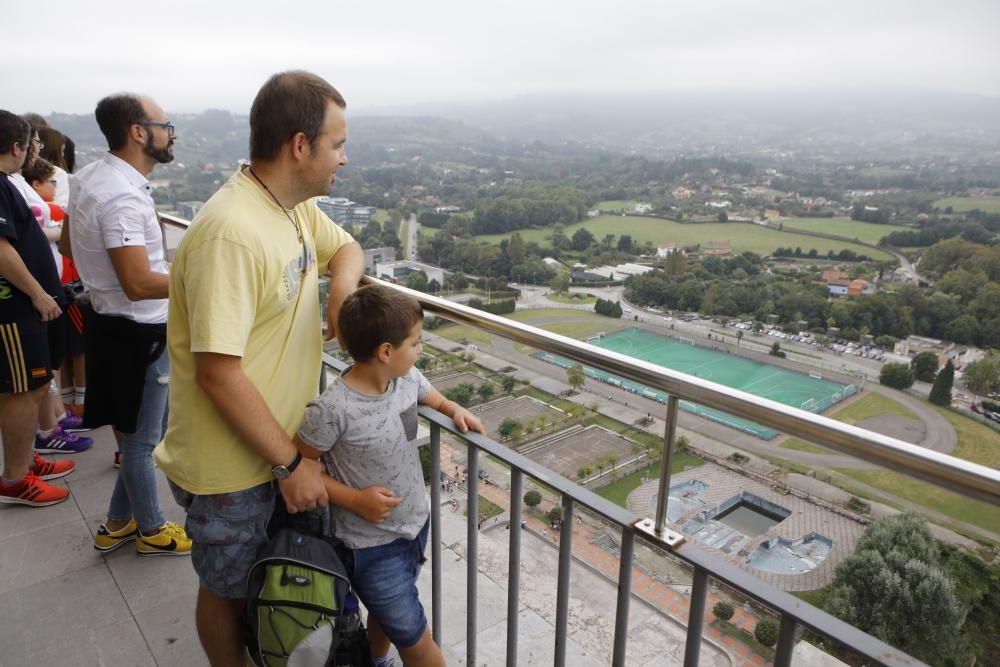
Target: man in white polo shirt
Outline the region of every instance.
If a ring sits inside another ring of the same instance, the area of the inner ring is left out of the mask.
[[[152,451],[163,435],[169,384],[169,362],[165,346],[169,276],[161,232],[147,176],[157,164],[173,160],[174,129],[162,108],[150,98],[118,93],[100,100],[95,111],[96,120],[110,147],[107,155],[79,171],[72,181],[69,211],[73,257],[82,280],[90,292],[93,316],[87,324],[87,387],[85,421],[88,426],[113,425],[121,454],[121,466],[105,522],[95,538],[95,549],[107,553],[135,539],[139,555],[189,555],[192,544],[181,526],[165,520],[158,502]]]

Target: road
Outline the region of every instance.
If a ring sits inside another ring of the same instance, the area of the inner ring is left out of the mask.
[[[403,227],[408,233],[408,238],[404,240],[404,251],[407,255],[405,259],[414,261],[418,260],[417,256],[418,234],[420,226],[417,220],[417,216],[413,213]]]

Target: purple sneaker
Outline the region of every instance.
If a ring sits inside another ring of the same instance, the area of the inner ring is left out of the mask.
[[[37,433],[35,437],[35,451],[42,453],[58,453],[69,454],[82,452],[90,448],[93,444],[93,440],[88,437],[79,436],[72,433],[68,433],[57,427],[48,437],[43,437]]]
[[[59,428],[66,432],[90,430],[83,428],[83,418],[69,411],[68,410],[63,418],[59,419]]]

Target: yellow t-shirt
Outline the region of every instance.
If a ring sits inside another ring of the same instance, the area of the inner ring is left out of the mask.
[[[167,341],[171,368],[168,428],[164,439],[155,450],[155,460],[169,479],[186,490],[199,495],[239,491],[273,479],[269,466],[224,420],[196,382],[194,352],[212,352],[242,357],[242,367],[286,432],[293,435],[302,420],[306,403],[317,395],[322,351],[318,271],[324,271],[336,251],[354,240],[317,208],[312,199],[297,205],[292,213],[300,226],[305,246],[306,274],[302,277],[303,250],[290,220],[274,202],[239,170],[200,210],[181,242],[171,267]]]

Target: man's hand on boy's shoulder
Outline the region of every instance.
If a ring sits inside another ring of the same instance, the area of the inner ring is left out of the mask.
[[[354,499],[349,509],[367,521],[373,523],[382,523],[403,500],[394,494],[392,490],[382,487],[372,486],[362,489],[356,489]]]
[[[470,430],[484,434],[486,433],[485,429],[480,420],[469,411],[463,407],[459,406],[455,411],[452,418],[457,428],[463,433]]]

